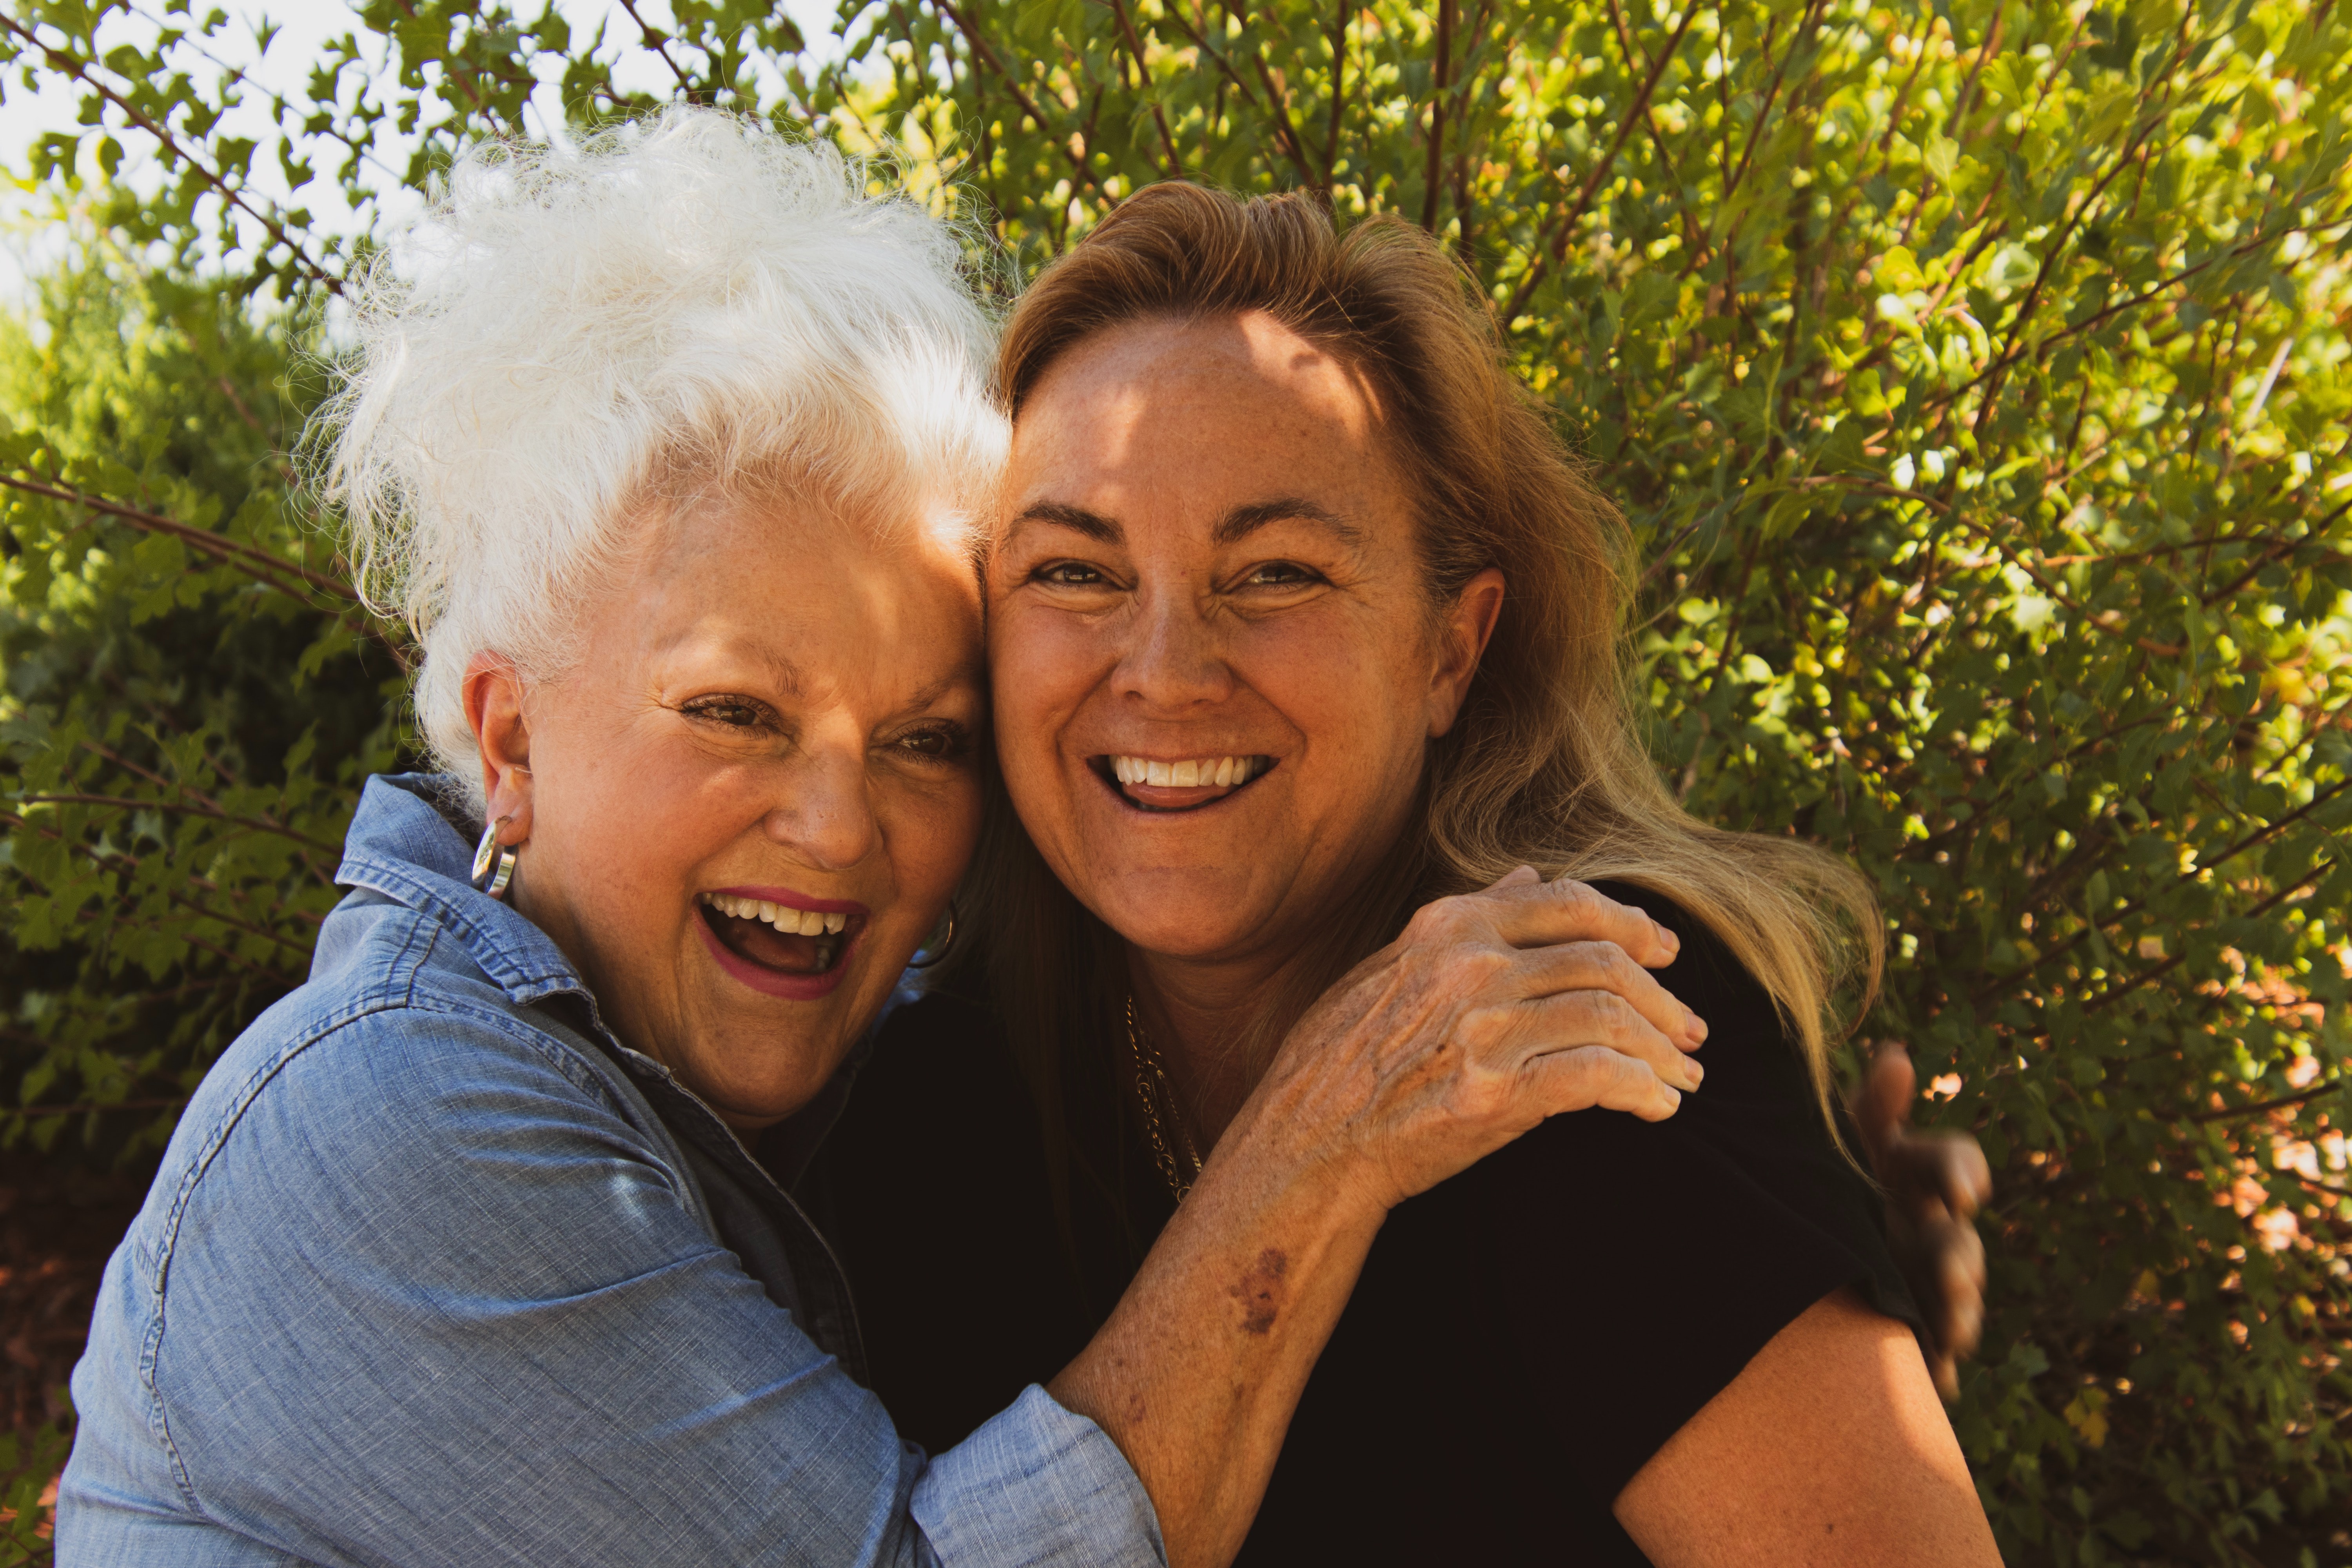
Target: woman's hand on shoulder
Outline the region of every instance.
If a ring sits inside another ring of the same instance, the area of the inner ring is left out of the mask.
[[[1478,892],[1439,900],[1418,911],[1399,939],[1349,972],[1294,1027],[1234,1128],[1291,1142],[1300,1157],[1328,1162],[1385,1209],[1448,1178],[1555,1114],[1600,1107],[1663,1121],[1703,1074],[1690,1056],[1706,1038],[1706,1025],[1646,971],[1673,962],[1680,939],[1644,912],[1569,879],[1546,882],[1524,867]]]
[[[1856,1126],[1879,1183],[1886,1189],[1889,1243],[1925,1317],[1935,1348],[1928,1365],[1935,1384],[1947,1401],[1958,1396],[1957,1364],[1973,1353],[1980,1336],[1987,1275],[1984,1248],[1973,1218],[1992,1192],[1989,1167],[1978,1141],[1967,1131],[1916,1129],[1908,1122],[1917,1079],[1906,1048],[1891,1043],[1877,1051],[1853,1106]]]

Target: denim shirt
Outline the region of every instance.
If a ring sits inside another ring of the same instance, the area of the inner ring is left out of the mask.
[[[901,1439],[856,1374],[857,1332],[845,1283],[823,1240],[761,1164],[665,1068],[611,1037],[576,972],[537,927],[465,881],[470,845],[434,805],[441,781],[413,776],[368,782],[337,880],[353,890],[323,924],[309,982],[266,1012],[216,1062],[184,1112],[144,1208],[105,1269],[88,1351],[71,1380],[81,1424],[59,1493],[57,1542],[60,1568],[488,1564],[1154,1564],[1165,1559],[1149,1496],[1107,1435],[1034,1386],[966,1441],[931,1458]]]

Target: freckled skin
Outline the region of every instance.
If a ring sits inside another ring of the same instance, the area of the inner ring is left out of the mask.
[[[999,751],[1008,791],[1045,862],[1078,900],[1131,943],[1144,1022],[1161,1036],[1194,1131],[1212,1142],[1250,1089],[1237,1058],[1213,1048],[1255,1016],[1272,981],[1405,828],[1431,738],[1449,729],[1504,593],[1500,573],[1484,573],[1452,607],[1432,605],[1415,535],[1413,497],[1394,463],[1370,387],[1348,366],[1265,316],[1129,323],[1091,335],[1048,368],[1016,421],[1005,522],[991,559],[989,631]],[[1272,769],[1203,810],[1140,814],[1097,770],[1107,753],[1164,757],[1265,756]],[[1114,539],[1070,524],[1080,512],[1115,526]]]

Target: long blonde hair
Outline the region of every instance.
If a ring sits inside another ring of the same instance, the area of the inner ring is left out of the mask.
[[[1444,605],[1479,571],[1498,567],[1507,583],[1505,606],[1456,723],[1430,747],[1418,820],[1360,887],[1343,890],[1332,924],[1286,976],[1286,994],[1266,1010],[1257,1050],[1268,1050],[1330,983],[1392,936],[1421,901],[1480,887],[1524,863],[1549,876],[1618,879],[1662,893],[1712,931],[1769,992],[1806,1061],[1824,1118],[1831,1121],[1831,1043],[1869,1007],[1883,964],[1883,932],[1870,885],[1845,861],[1790,837],[1722,831],[1690,817],[1665,787],[1641,739],[1625,627],[1634,589],[1632,541],[1620,512],[1596,492],[1507,362],[1496,324],[1459,267],[1426,232],[1392,216],[1371,218],[1338,236],[1325,209],[1301,194],[1243,200],[1182,181],[1140,190],[1042,276],[1015,307],[998,352],[998,390],[1014,416],[1050,364],[1091,334],[1129,321],[1263,312],[1361,372],[1380,392],[1387,434],[1416,498],[1428,595]],[[1127,974],[1122,944],[1056,883],[998,793],[971,893],[989,904],[986,981],[1053,1125],[1109,1089]]]

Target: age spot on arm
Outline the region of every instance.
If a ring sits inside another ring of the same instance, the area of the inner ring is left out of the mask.
[[[1277,1320],[1280,1307],[1281,1284],[1288,1268],[1287,1254],[1277,1248],[1266,1248],[1261,1252],[1251,1268],[1228,1293],[1244,1305],[1243,1330],[1256,1336],[1269,1333]]]

